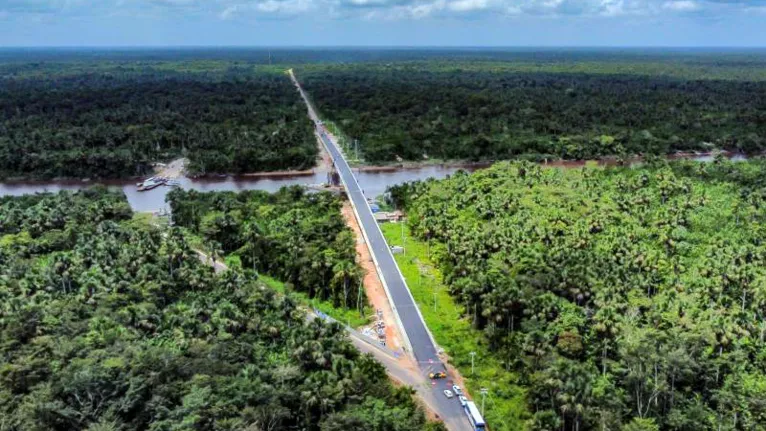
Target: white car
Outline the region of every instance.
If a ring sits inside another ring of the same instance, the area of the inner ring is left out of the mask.
[[[449,390],[445,390],[443,391],[445,395],[448,399],[453,397],[455,395]]]
[[[453,385],[452,388],[453,392],[458,396],[463,395],[463,392],[459,385]]]
[[[461,395],[458,398],[461,404],[461,406],[465,407],[465,406],[468,401],[468,400],[465,396]]]

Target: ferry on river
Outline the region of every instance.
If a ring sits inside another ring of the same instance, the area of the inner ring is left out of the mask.
[[[161,177],[151,177],[137,184],[138,191],[148,191],[165,184],[168,182],[168,179]]]

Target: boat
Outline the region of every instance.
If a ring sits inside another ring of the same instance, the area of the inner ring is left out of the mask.
[[[141,187],[146,183],[155,181],[158,178],[154,177],[150,177],[145,180],[140,182],[136,184],[137,187]]]
[[[156,178],[152,177],[152,178],[146,180],[138,187],[138,191],[142,192],[143,191],[148,191],[167,183],[167,180],[163,178]]]

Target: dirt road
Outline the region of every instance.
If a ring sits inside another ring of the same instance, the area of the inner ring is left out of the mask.
[[[188,160],[184,158],[179,158],[156,170],[157,172],[157,176],[173,179],[178,178],[184,175],[185,171],[185,165],[187,164]]]
[[[356,241],[357,261],[365,272],[363,283],[367,297],[374,310],[382,310],[383,318],[386,327],[385,329],[387,346],[394,350],[401,351],[402,346],[400,334],[387,296],[378,275],[368,248],[365,243],[357,221],[350,203],[344,202],[341,211],[347,225],[351,228],[354,233]]]

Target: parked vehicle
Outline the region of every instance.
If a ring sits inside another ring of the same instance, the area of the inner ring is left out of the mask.
[[[461,404],[461,406],[465,407],[468,401],[468,399],[463,395],[459,395],[458,398]]]
[[[486,428],[486,424],[479,410],[473,401],[467,401],[464,407],[464,410],[472,426],[475,431],[484,431]]]
[[[457,395],[463,395],[463,392],[459,385],[453,385],[452,388],[453,392]]]
[[[451,398],[455,395],[449,390],[444,390],[444,394],[447,398]]]
[[[429,378],[432,379],[439,379],[446,378],[446,373],[442,372],[432,373],[434,372],[430,373],[429,374]]]

